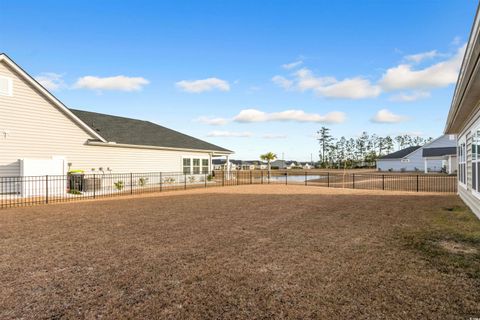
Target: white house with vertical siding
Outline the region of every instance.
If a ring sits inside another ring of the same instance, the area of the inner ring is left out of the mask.
[[[449,112],[445,129],[445,133],[450,134],[457,134],[458,164],[458,192],[460,196],[476,215],[480,218],[480,41],[479,30],[480,19],[478,9],[477,12],[466,49],[462,65]]]
[[[100,170],[114,173],[129,172],[172,172],[205,173],[212,171],[212,157],[228,156],[232,151],[147,121],[133,119],[72,109],[68,108],[16,64],[6,54],[0,54],[0,177],[35,175],[66,174],[68,170],[82,170],[87,173]]]

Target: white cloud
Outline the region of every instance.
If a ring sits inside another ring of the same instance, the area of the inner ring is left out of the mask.
[[[209,125],[219,126],[227,124],[229,121],[228,119],[217,117],[210,117],[202,116],[198,118],[194,121]]]
[[[431,51],[426,52],[410,55],[405,56],[405,60],[409,61],[410,62],[418,63],[427,59],[431,59],[438,56],[439,55],[436,49]]]
[[[452,45],[456,46],[460,45],[461,41],[461,37],[457,36],[455,36],[451,43]]]
[[[142,89],[145,85],[150,84],[148,80],[142,77],[131,77],[120,75],[118,76],[106,77],[86,76],[79,78],[75,84],[74,83],[74,88],[86,89],[99,90],[99,91],[106,90],[131,91],[138,91]]]
[[[264,134],[262,137],[262,138],[267,139],[283,139],[287,138],[287,135],[279,134]]]
[[[408,120],[408,117],[400,115],[395,114],[390,111],[386,109],[380,109],[371,120],[372,122],[381,123],[397,123],[402,122]]]
[[[413,70],[412,65],[408,64],[402,64],[387,70],[378,84],[386,91],[409,89],[428,89],[448,86],[456,82],[458,74],[462,61],[465,49],[465,45],[460,48],[454,56],[449,59],[445,60],[423,69],[417,70]]]
[[[299,61],[295,61],[291,63],[285,64],[282,65],[282,68],[289,70],[297,67],[301,65],[302,63],[303,65],[303,61],[301,60],[297,60]]]
[[[310,122],[325,123],[339,123],[344,122],[345,118],[345,114],[342,112],[331,112],[324,115],[316,114],[308,114],[301,110],[287,110],[280,112],[267,113],[256,109],[245,109],[240,111],[241,112],[232,119],[237,122],[247,123],[252,122],[282,121]]]
[[[230,91],[230,86],[228,82],[224,80],[217,78],[206,78],[208,79],[194,80],[184,80],[176,82],[176,86],[184,91],[192,93],[198,93],[215,90],[216,89],[222,91]]]
[[[250,137],[254,135],[250,132],[241,132],[223,131],[213,131],[207,134],[208,137]]]
[[[412,102],[417,100],[424,99],[430,97],[430,92],[426,91],[414,91],[414,92],[407,94],[409,93],[402,93],[395,95],[390,98],[390,101],[401,102]]]
[[[296,72],[296,84],[299,90],[304,91],[311,90],[320,96],[331,98],[356,99],[360,99],[377,97],[381,92],[380,87],[372,84],[369,80],[361,77],[347,78],[340,81],[333,77],[316,77],[308,68],[304,68]]]
[[[276,75],[271,79],[273,83],[285,89],[288,89],[292,87],[293,83],[293,81],[286,78],[282,76]]]
[[[63,80],[63,75],[51,72],[44,72],[46,73],[42,73],[39,75],[34,77],[37,82],[38,82],[49,91],[54,91],[62,88],[66,86]]]

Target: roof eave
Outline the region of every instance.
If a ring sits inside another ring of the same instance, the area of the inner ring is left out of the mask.
[[[459,134],[462,127],[462,119],[466,119],[472,112],[476,105],[464,105],[466,94],[472,86],[472,76],[475,75],[478,68],[478,62],[480,51],[480,45],[477,40],[479,36],[480,14],[479,16],[480,7],[478,7],[471,30],[469,39],[463,59],[453,96],[451,105],[444,130],[444,134]],[[477,76],[476,80],[480,82]],[[461,118],[458,117],[463,114]]]
[[[132,148],[141,149],[165,150],[172,151],[198,152],[207,153],[211,153],[217,155],[227,155],[234,154],[234,152],[229,150],[220,150],[198,149],[181,148],[167,147],[156,146],[138,145],[126,144],[116,143],[112,143],[95,141],[87,140],[87,145],[97,146],[110,147]]]

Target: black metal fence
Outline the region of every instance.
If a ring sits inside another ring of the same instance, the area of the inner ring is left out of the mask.
[[[458,190],[456,176],[438,175],[384,174],[370,173],[340,173],[305,171],[259,171],[218,171],[208,174],[165,173],[161,172],[114,174],[85,174],[9,177],[0,177],[0,208],[73,201],[85,199],[93,199],[116,196],[189,189],[251,184],[290,184],[339,188],[424,192],[433,192],[454,193]]]

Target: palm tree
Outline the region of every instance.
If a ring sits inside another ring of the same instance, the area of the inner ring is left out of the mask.
[[[274,161],[277,157],[277,155],[272,152],[268,152],[268,153],[260,155],[260,159],[264,161],[267,161],[268,165],[268,170],[270,173],[271,167],[271,161]]]

